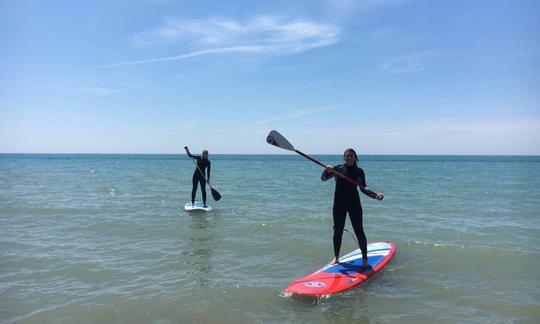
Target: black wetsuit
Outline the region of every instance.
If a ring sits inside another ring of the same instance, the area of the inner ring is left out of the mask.
[[[358,191],[356,186],[345,180],[336,176],[336,184],[334,196],[333,214],[334,228],[333,240],[335,257],[338,258],[342,241],[342,236],[345,224],[347,211],[355,233],[357,237],[359,246],[362,252],[363,257],[367,259],[367,240],[363,229],[362,212],[362,208]],[[355,165],[351,167],[344,164],[335,166],[332,168],[359,184],[362,192],[368,196],[375,199],[378,193],[372,191],[366,187],[364,171]],[[325,170],[321,176],[321,180],[325,181],[336,175],[333,173],[329,173]]]
[[[206,179],[210,180],[210,172],[211,164],[210,160],[202,158],[201,156],[195,156],[188,153],[188,157],[196,159],[197,167],[194,172],[192,182],[193,180],[192,195],[192,203],[194,203],[197,189],[199,183],[201,184],[201,188],[203,200],[203,204],[206,205],[206,182],[204,176],[205,169],[207,174]]]

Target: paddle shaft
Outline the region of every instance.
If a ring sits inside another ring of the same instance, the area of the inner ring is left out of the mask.
[[[302,152],[296,149],[294,151],[307,159],[323,167],[324,168],[328,167],[322,163],[321,162]],[[345,180],[356,186],[359,185],[351,179],[347,177],[339,172],[334,171],[334,175],[335,174]]]
[[[201,174],[203,178],[206,182],[207,184],[208,182],[209,187],[212,188],[209,182],[205,176],[204,173],[199,167],[197,163],[194,158],[191,158],[190,156],[190,158],[195,164],[198,170]]]

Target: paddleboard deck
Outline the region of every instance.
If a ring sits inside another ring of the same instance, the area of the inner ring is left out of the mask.
[[[328,264],[315,272],[292,282],[289,286],[285,288],[285,292],[293,294],[318,296],[325,295],[330,295],[342,292],[360,284],[372,277],[383,269],[393,257],[395,253],[395,247],[393,243],[389,242],[376,242],[368,244],[368,258],[369,266],[362,268],[362,254],[359,248],[341,257],[339,264]]]
[[[205,208],[203,202],[197,201],[193,204],[193,206],[191,202],[186,203],[184,207],[186,211],[208,211],[212,210],[211,206],[207,204],[207,205]]]

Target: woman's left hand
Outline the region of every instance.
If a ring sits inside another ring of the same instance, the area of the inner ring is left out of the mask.
[[[377,200],[382,201],[384,199],[384,195],[380,193],[378,193],[376,197]]]

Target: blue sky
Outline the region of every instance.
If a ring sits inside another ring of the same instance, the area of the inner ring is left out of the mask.
[[[205,148],[212,153],[284,153],[264,142],[270,129],[277,129],[299,149],[312,153],[340,153],[349,146],[364,154],[540,154],[540,1],[323,0],[319,1],[174,1],[161,0],[83,1],[0,0],[0,152],[129,153],[182,153],[185,144],[197,152]]]

